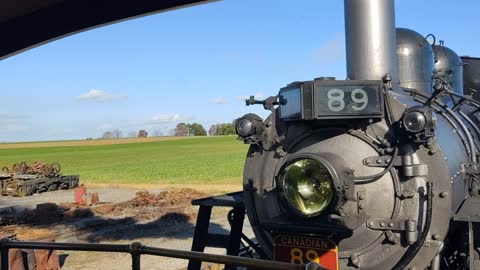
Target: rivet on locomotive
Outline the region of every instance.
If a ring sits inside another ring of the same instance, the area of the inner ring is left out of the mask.
[[[263,100],[247,99],[247,105],[260,104],[272,112],[265,121],[255,114],[247,114],[237,120],[236,131],[240,139],[250,145],[244,169],[244,195],[248,216],[256,237],[267,256],[275,260],[296,263],[316,261],[328,269],[479,269],[479,233],[480,211],[478,154],[480,150],[480,103],[469,95],[464,95],[462,60],[455,52],[436,40],[434,35],[422,35],[412,30],[395,27],[394,0],[345,0],[347,80],[339,80],[329,77],[323,77],[308,81],[292,83],[281,89],[278,95]],[[480,59],[467,57],[469,72],[465,79],[471,87],[480,90]]]

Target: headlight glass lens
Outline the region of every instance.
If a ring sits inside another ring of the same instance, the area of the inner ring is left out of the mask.
[[[426,117],[421,112],[414,111],[407,113],[405,116],[404,122],[406,130],[413,133],[418,133],[424,130],[426,126],[426,121],[427,123]]]
[[[249,119],[243,118],[239,120],[236,127],[238,135],[245,137],[251,135],[253,127],[252,123]]]
[[[316,160],[307,158],[294,161],[285,167],[283,174],[283,190],[285,198],[288,204],[304,216],[314,216],[320,214],[327,208],[334,198],[334,189],[332,176],[324,164]]]

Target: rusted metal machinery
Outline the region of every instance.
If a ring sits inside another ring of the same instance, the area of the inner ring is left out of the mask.
[[[10,167],[3,167],[2,171],[0,174],[0,189],[2,195],[25,196],[31,195],[37,192],[52,191],[60,189],[69,189],[77,187],[79,182],[79,175],[62,175],[60,172],[60,165],[57,163],[51,163],[35,162],[30,165],[24,162],[14,164]]]

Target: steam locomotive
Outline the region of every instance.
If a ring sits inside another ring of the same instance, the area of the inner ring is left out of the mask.
[[[281,89],[278,95],[262,100],[248,99],[247,105],[261,104],[272,113],[265,120],[254,114],[247,114],[236,121],[236,131],[240,139],[250,145],[244,168],[244,198],[249,220],[265,256],[274,260],[292,263],[318,262],[326,269],[480,269],[479,246],[480,199],[479,195],[480,103],[470,95],[465,95],[464,90],[480,89],[480,59],[468,57],[462,59],[432,35],[424,36],[410,29],[395,28],[394,0],[345,0],[346,49],[347,55],[347,80],[339,80],[329,77],[317,78],[311,81],[294,82]],[[465,81],[470,86],[464,87],[463,70],[465,66]]]

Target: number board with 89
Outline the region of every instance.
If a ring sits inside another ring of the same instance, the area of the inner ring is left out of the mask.
[[[315,113],[318,118],[354,118],[377,117],[381,117],[383,114],[383,101],[381,89],[380,85],[335,85],[327,86],[321,85],[315,87],[315,103]]]

